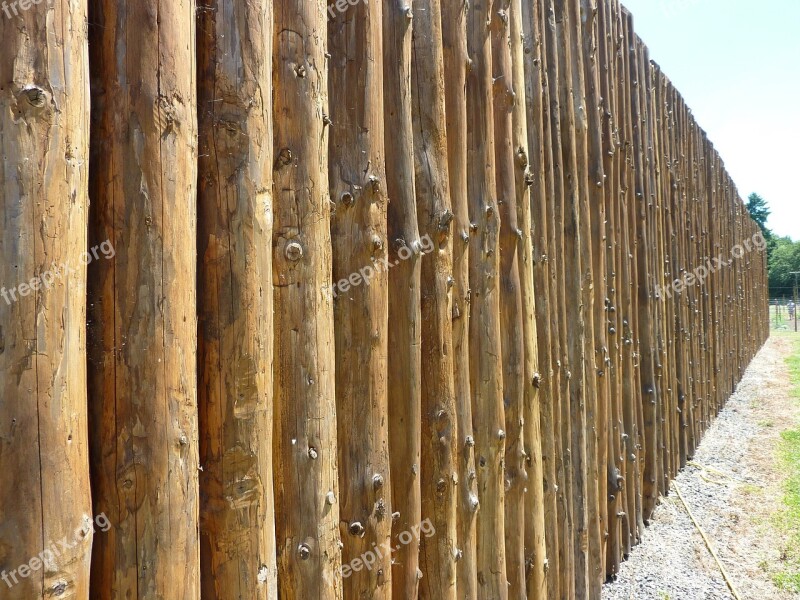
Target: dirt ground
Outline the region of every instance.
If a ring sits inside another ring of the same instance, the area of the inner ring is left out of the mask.
[[[778,467],[778,449],[781,431],[797,426],[800,419],[800,405],[790,397],[790,381],[785,359],[791,352],[795,334],[779,333],[773,335],[751,365],[739,387],[704,438],[691,464],[676,479],[677,486],[692,513],[706,533],[741,599],[780,600],[800,597],[780,590],[773,584],[769,571],[781,558],[782,542],[773,525],[782,503],[784,476]],[[640,545],[634,549],[615,582],[605,585],[603,599],[705,600],[733,598],[719,568],[674,489],[657,509]]]

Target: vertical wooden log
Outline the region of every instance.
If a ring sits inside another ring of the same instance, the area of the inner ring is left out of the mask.
[[[638,238],[638,205],[637,188],[640,171],[636,171],[638,147],[635,143],[634,115],[636,106],[634,102],[635,78],[635,60],[631,60],[631,53],[635,51],[633,44],[633,17],[615,0],[615,4],[619,7],[622,35],[620,54],[621,72],[623,76],[620,98],[624,107],[622,111],[624,118],[623,126],[626,149],[625,171],[623,175],[625,194],[622,204],[624,214],[623,241],[628,258],[626,275],[631,284],[626,288],[626,310],[630,338],[629,351],[625,356],[631,376],[625,380],[630,383],[624,391],[626,443],[627,455],[631,462],[628,471],[628,479],[633,487],[629,495],[626,520],[629,533],[626,549],[630,551],[630,545],[638,543],[644,527],[642,505],[642,481],[644,457],[643,444],[643,431],[642,344],[642,325],[639,320],[640,308],[640,263],[636,245]]]
[[[203,0],[198,9],[198,123],[200,146],[198,201],[198,305],[198,396],[200,439],[200,481],[201,595],[210,599],[233,596],[264,599],[277,597],[272,452],[272,351],[273,317],[272,274],[272,104],[271,100],[272,50],[272,1],[266,0],[253,4],[237,0]]]
[[[454,220],[453,229],[453,272],[452,313],[454,392],[456,397],[458,454],[457,547],[457,590],[459,598],[473,599],[477,597],[476,540],[476,519],[478,504],[470,383],[470,363],[469,338],[470,324],[469,251],[470,227],[468,204],[467,167],[468,163],[467,134],[467,110],[465,92],[468,57],[466,34],[466,3],[445,1],[442,5],[442,20],[445,74],[446,125],[449,179]]]
[[[86,385],[86,263],[91,260],[106,261],[107,245],[91,254],[86,235],[88,215],[87,183],[89,144],[89,70],[86,32],[87,2],[57,2],[7,13],[0,20],[3,47],[0,62],[0,148],[5,163],[0,173],[0,252],[0,296],[0,504],[2,512],[0,527],[0,596],[13,600],[50,597],[61,593],[74,598],[88,598],[92,535]],[[22,576],[17,567],[53,552],[50,545],[63,538],[76,544],[46,567]]]
[[[391,598],[391,552],[375,551],[391,542],[391,498],[387,377],[388,343],[388,273],[383,266],[387,235],[387,203],[383,117],[382,4],[361,2],[328,21],[330,121],[329,183],[335,209],[330,219],[333,254],[333,279],[334,325],[336,345],[336,398],[340,509],[339,533],[343,542],[342,563],[349,567],[365,553],[373,553],[370,568],[349,569],[342,583],[345,597],[383,599]]]
[[[635,209],[637,228],[637,250],[638,322],[640,330],[640,354],[641,393],[643,412],[644,463],[643,468],[643,517],[646,522],[649,518],[657,500],[656,473],[656,418],[657,388],[655,371],[656,357],[656,346],[654,328],[654,315],[651,309],[653,290],[651,255],[650,251],[647,201],[649,181],[646,175],[646,111],[642,89],[647,86],[641,47],[637,38],[630,36],[629,56],[631,68],[631,88],[633,124],[633,146],[635,185]]]
[[[562,76],[559,42],[554,1],[546,0],[543,14],[546,52],[544,60],[547,70],[547,80],[550,133],[550,149],[545,156],[552,166],[553,180],[552,196],[553,202],[547,204],[553,215],[551,223],[549,240],[553,262],[553,284],[551,295],[554,342],[553,354],[556,358],[558,369],[558,393],[553,396],[558,397],[557,419],[557,466],[559,542],[559,556],[560,574],[558,587],[561,597],[573,597],[575,593],[574,547],[573,534],[573,481],[571,451],[570,383],[571,375],[567,358],[568,346],[565,276],[564,226],[565,218],[565,192],[566,168],[562,154],[562,133],[560,88]]]
[[[508,595],[504,538],[504,485],[505,425],[503,399],[503,373],[501,359],[498,241],[500,227],[496,194],[495,153],[492,89],[492,56],[489,24],[493,10],[493,0],[477,0],[469,4],[467,11],[467,37],[470,66],[466,81],[467,111],[468,183],[469,218],[471,223],[469,280],[471,292],[470,337],[470,377],[476,449],[477,486],[481,499],[481,509],[476,522],[478,599],[505,599]]]
[[[341,598],[339,516],[336,442],[337,422],[335,396],[335,347],[331,282],[332,263],[331,250],[327,112],[328,98],[326,14],[323,1],[278,0],[275,4],[273,90],[274,137],[274,202],[273,269],[275,334],[274,343],[275,458],[280,467],[275,470],[276,530],[280,598],[288,599]]]
[[[458,473],[457,454],[457,413],[454,380],[451,290],[455,281],[452,276],[452,230],[453,212],[451,208],[447,154],[447,135],[445,119],[444,72],[441,5],[439,0],[417,0],[414,4],[414,34],[412,44],[412,81],[415,175],[418,219],[426,253],[421,262],[421,292],[422,416],[421,475],[422,519],[432,522],[435,534],[420,538],[421,598],[455,600],[457,596],[456,582]]]
[[[609,382],[608,373],[610,362],[608,344],[616,337],[617,329],[608,327],[606,320],[607,303],[606,248],[606,225],[605,188],[608,184],[603,162],[603,130],[601,116],[600,74],[598,65],[597,0],[580,0],[577,26],[583,62],[584,116],[586,128],[585,150],[588,174],[584,183],[586,187],[588,223],[583,226],[588,235],[585,244],[591,252],[585,256],[591,260],[584,269],[591,273],[591,281],[584,284],[590,298],[591,321],[586,323],[594,328],[586,334],[593,337],[594,360],[587,372],[587,387],[594,390],[594,400],[587,403],[587,459],[590,479],[589,512],[590,596],[599,599],[601,586],[605,578],[605,542],[607,538],[607,457]]]
[[[690,328],[691,324],[691,308],[686,294],[681,294],[681,301],[683,318],[682,323],[685,329],[685,347],[684,400],[682,409],[686,430],[685,437],[686,455],[687,461],[694,453],[694,420],[692,386],[692,363],[693,351]],[[687,213],[689,202],[692,198],[694,187],[693,155],[695,140],[695,132],[692,118],[688,113],[688,109],[684,106],[684,126],[686,131],[683,144],[685,189],[681,202],[680,218],[682,238],[681,243],[682,268],[687,268],[689,257],[689,229],[687,225]],[[713,235],[713,227],[708,233]],[[709,283],[713,285],[713,278]]]
[[[187,600],[199,597],[197,380],[196,375],[196,213],[197,149],[195,73],[195,1],[189,0],[165,3],[154,0],[127,2],[92,0],[89,16],[93,95],[92,155],[90,193],[94,207],[90,235],[95,241],[111,240],[116,252],[115,260],[92,263],[89,295],[91,332],[89,402],[92,413],[93,484],[96,514],[104,512],[114,526],[94,544],[92,575],[93,597],[110,599],[124,593],[136,598],[168,597]]]
[[[606,437],[598,442],[605,443],[606,462],[600,476],[603,480],[604,489],[598,493],[598,501],[605,506],[607,539],[604,565],[607,577],[613,577],[617,574],[622,556],[622,519],[617,514],[624,505],[625,461],[623,454],[622,380],[624,376],[622,356],[626,333],[621,319],[623,291],[620,287],[626,285],[623,275],[622,240],[620,225],[620,149],[619,132],[620,122],[617,109],[617,30],[610,0],[599,0],[598,7],[597,61],[599,73],[600,119],[599,125],[602,129],[601,158],[606,179],[604,187],[605,224],[603,244],[606,254],[606,285],[601,324],[609,332],[608,353],[605,370],[608,380],[606,426]]]
[[[664,264],[661,228],[662,193],[660,177],[659,128],[657,117],[656,72],[653,64],[649,58],[649,50],[640,38],[638,42],[642,51],[641,59],[645,85],[643,102],[645,109],[644,119],[646,123],[645,149],[646,178],[647,224],[649,231],[651,263],[652,297],[653,318],[654,362],[657,401],[655,407],[654,429],[655,433],[655,469],[653,473],[653,482],[657,496],[666,494],[665,479],[665,457],[667,453],[665,445],[665,409],[669,402],[669,387],[664,373],[665,363],[665,303],[660,291],[664,288]]]
[[[503,461],[505,494],[505,522],[516,526],[505,528],[506,571],[509,598],[526,598],[524,537],[524,492],[527,478],[524,439],[525,350],[523,336],[523,318],[518,249],[523,233],[519,227],[516,196],[515,150],[513,135],[513,108],[516,100],[513,81],[510,46],[510,0],[495,0],[491,16],[492,62],[496,188],[500,224],[499,235],[499,300],[502,359],[503,403],[505,414],[505,457]]]
[[[564,260],[565,298],[568,305],[579,307],[577,311],[570,311],[567,326],[568,371],[571,379],[569,394],[571,433],[568,445],[572,467],[573,539],[575,562],[574,580],[576,597],[590,597],[590,523],[591,491],[587,409],[594,401],[594,389],[588,382],[594,368],[594,352],[587,352],[593,329],[591,289],[591,252],[588,247],[588,211],[585,109],[583,91],[583,63],[575,29],[579,27],[572,0],[556,0],[554,4],[558,38],[560,118],[562,132],[561,147],[564,175]]]
[[[522,89],[518,83],[518,61],[523,60],[527,139],[530,156],[530,208],[531,262],[534,288],[536,292],[534,308],[536,338],[535,343],[539,358],[537,368],[534,364],[534,386],[538,393],[533,402],[533,411],[539,410],[539,422],[533,422],[535,415],[529,415],[528,435],[532,447],[537,426],[540,432],[542,494],[542,516],[544,527],[544,561],[538,558],[542,550],[537,533],[536,495],[539,489],[535,487],[526,504],[526,512],[536,517],[526,520],[526,543],[529,574],[527,591],[529,597],[557,598],[559,594],[559,561],[556,492],[557,482],[555,430],[556,416],[557,373],[552,350],[554,332],[551,323],[554,311],[551,298],[553,279],[551,258],[549,254],[549,224],[553,219],[553,211],[548,209],[548,203],[553,201],[552,147],[550,143],[549,94],[546,83],[543,31],[544,2],[521,2],[521,17],[516,17],[512,8],[512,53],[515,63],[515,88]],[[523,47],[518,50],[513,37],[516,33],[516,19],[521,20]],[[537,472],[536,456],[531,456],[529,479],[536,486]],[[524,207],[518,209],[525,219]],[[515,122],[515,131],[522,129]],[[520,49],[525,54],[518,59]],[[518,111],[515,105],[515,119]]]
[[[388,366],[391,466],[394,481],[392,505],[399,517],[393,524],[393,546],[400,548],[394,555],[393,580],[393,596],[416,599],[421,575],[419,568],[419,539],[413,535],[409,544],[399,543],[399,535],[419,526],[421,519],[421,493],[419,472],[421,467],[421,377],[420,246],[415,195],[411,78],[411,53],[413,8],[411,0],[382,0],[384,8],[384,118],[386,139],[391,140],[386,149],[388,194],[390,201],[388,211],[389,261],[393,266],[389,276],[389,345],[393,353]]]
[[[521,299],[524,360],[523,367],[523,391],[524,455],[527,474],[524,497],[524,538],[525,586],[522,597],[547,599],[547,560],[545,530],[540,393],[542,378],[539,368],[539,357],[534,276],[534,259],[531,187],[538,178],[538,193],[544,193],[541,137],[542,133],[540,51],[539,40],[526,39],[522,24],[525,18],[521,0],[512,0],[510,7],[510,41],[513,91],[515,95],[512,113],[512,134],[515,173],[516,213],[521,236],[517,248]],[[536,127],[534,167],[538,170],[536,177],[531,170],[532,146],[529,146],[528,123],[529,106],[526,85],[525,45],[539,57],[537,64],[527,66],[536,70],[537,88],[536,108],[531,107],[532,127]],[[533,20],[539,16],[537,5],[529,15]]]
[[[686,406],[689,421],[688,458],[692,457],[698,442],[698,417],[696,408],[698,403],[698,396],[696,384],[695,370],[699,357],[697,340],[696,315],[692,297],[688,293],[684,293],[687,310],[687,326],[690,332],[688,336],[689,367],[687,375],[688,381],[687,393],[689,397]],[[691,206],[697,202],[699,191],[698,149],[699,139],[697,129],[692,118],[691,125],[692,129],[691,144],[688,149],[687,154],[689,178],[689,189],[687,193],[687,205],[684,212],[684,227],[687,233],[685,237],[686,251],[686,269],[690,269],[694,260],[695,244],[691,243],[695,232],[691,218]],[[711,283],[713,287],[716,279],[716,274]],[[713,240],[713,227],[710,236]]]

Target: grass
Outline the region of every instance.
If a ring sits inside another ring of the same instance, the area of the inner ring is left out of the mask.
[[[782,432],[779,451],[781,464],[786,476],[783,501],[785,507],[776,515],[775,524],[785,541],[781,557],[782,561],[772,573],[774,583],[783,590],[800,593],[800,426]],[[791,395],[795,401],[800,401],[800,341],[795,339],[793,352],[786,360],[792,385]]]

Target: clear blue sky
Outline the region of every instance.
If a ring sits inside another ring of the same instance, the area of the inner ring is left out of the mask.
[[[769,204],[773,212],[767,225],[777,234],[800,239],[800,0],[621,0],[634,16],[634,28],[650,49],[650,54],[682,94],[697,120],[717,149],[744,199],[752,192],[758,192]]]

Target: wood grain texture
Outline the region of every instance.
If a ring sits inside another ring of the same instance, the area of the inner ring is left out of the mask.
[[[508,597],[508,586],[506,573],[504,501],[505,497],[504,468],[506,429],[503,400],[503,375],[501,347],[499,245],[500,227],[496,188],[491,32],[489,26],[495,6],[492,0],[478,0],[469,4],[467,10],[467,40],[470,63],[466,81],[467,111],[467,144],[469,149],[467,175],[469,215],[471,225],[469,278],[471,294],[470,302],[470,374],[478,492],[480,499],[480,511],[476,518],[478,599],[504,599]]]
[[[445,118],[444,65],[441,6],[439,0],[415,0],[414,5],[411,75],[414,156],[418,223],[423,242],[421,265],[421,414],[421,517],[432,524],[435,534],[420,536],[420,598],[450,600],[458,598],[456,589],[458,471],[457,458],[457,409],[455,396],[452,309],[453,266],[452,211],[449,181],[447,131]]]
[[[514,93],[512,113],[512,139],[514,160],[515,198],[518,233],[517,255],[521,301],[521,323],[524,358],[522,382],[523,398],[523,455],[526,472],[523,502],[524,526],[523,540],[525,588],[521,595],[530,598],[547,598],[547,559],[545,535],[545,508],[544,503],[540,393],[542,378],[539,368],[539,357],[534,276],[535,261],[534,254],[531,189],[535,184],[539,184],[537,192],[544,191],[541,177],[534,176],[532,168],[542,175],[542,151],[541,76],[536,65],[538,81],[535,92],[539,97],[530,113],[533,118],[530,125],[536,129],[532,144],[529,148],[528,122],[529,108],[526,74],[525,48],[532,48],[533,42],[525,37],[522,24],[525,18],[521,0],[511,0],[509,17],[509,30],[512,86]],[[539,53],[538,38],[535,54]]]
[[[168,597],[187,600],[199,597],[197,380],[196,375],[196,232],[197,120],[195,64],[195,4],[192,0],[119,2],[92,0],[89,13],[92,86],[91,241],[111,240],[116,251],[115,260],[92,262],[89,273],[90,363],[89,397],[95,513],[105,513],[114,526],[95,541],[92,570],[92,597],[113,598],[123,595],[134,598]]]
[[[420,305],[421,249],[416,200],[411,74],[411,52],[414,9],[412,2],[405,0],[382,0],[384,12],[384,122],[386,138],[391,141],[386,150],[388,196],[389,194],[387,258],[392,266],[389,277],[389,400],[391,469],[394,482],[392,504],[397,518],[393,520],[392,544],[396,549],[393,566],[393,596],[413,599],[418,597],[421,572],[419,568],[420,537],[412,535],[408,544],[400,541],[400,535],[419,527],[422,519],[421,498],[421,424],[422,418],[421,393],[421,309]]]
[[[525,357],[522,294],[520,283],[520,241],[524,234],[518,219],[517,202],[517,173],[516,164],[519,159],[513,132],[513,112],[517,99],[514,87],[511,56],[511,0],[495,0],[491,23],[496,185],[500,224],[499,245],[499,284],[503,395],[506,428],[504,471],[505,499],[505,519],[507,523],[518,523],[518,527],[505,527],[506,568],[509,598],[526,598],[525,542],[525,506],[524,502],[527,473],[525,438]]]
[[[203,598],[243,597],[264,599],[277,597],[272,446],[273,383],[272,378],[273,346],[272,241],[273,210],[272,199],[272,0],[252,3],[238,0],[203,0],[198,7],[197,27],[199,144],[198,203],[198,394],[200,441],[200,493],[201,585]]]
[[[453,269],[452,318],[454,381],[454,392],[456,396],[458,455],[457,548],[457,589],[459,598],[477,598],[476,548],[476,507],[478,500],[475,464],[475,449],[471,402],[469,349],[470,314],[469,257],[470,223],[469,219],[467,169],[468,163],[466,85],[468,58],[466,34],[466,2],[448,2],[442,3],[442,32],[444,51],[444,82],[448,169],[453,216]]]
[[[336,345],[336,382],[340,503],[340,534],[343,542],[342,559],[345,565],[371,551],[375,559],[370,568],[354,571],[344,579],[344,595],[353,598],[391,598],[391,553],[373,550],[390,542],[392,519],[387,381],[388,325],[388,274],[380,261],[387,256],[387,202],[383,118],[382,3],[359,3],[328,22],[330,62],[330,187],[334,207],[331,225],[333,256],[334,306]]]
[[[328,102],[327,27],[325,5],[321,0],[277,0],[273,44],[274,201],[273,270],[275,332],[274,341],[275,462],[276,531],[279,595],[286,599],[337,599],[342,597],[339,503],[337,463],[337,425],[335,391],[335,349],[333,303],[330,292],[332,271],[330,199],[328,169]]]
[[[60,593],[72,598],[88,599],[90,558],[92,545],[87,419],[86,312],[87,252],[89,120],[89,73],[86,30],[87,2],[58,1],[0,17],[0,152],[4,158],[0,176],[0,295],[0,543],[0,596],[13,600],[44,598]],[[53,556],[52,547],[63,538],[75,545],[57,559]],[[40,568],[24,574],[18,568],[36,557]]]

